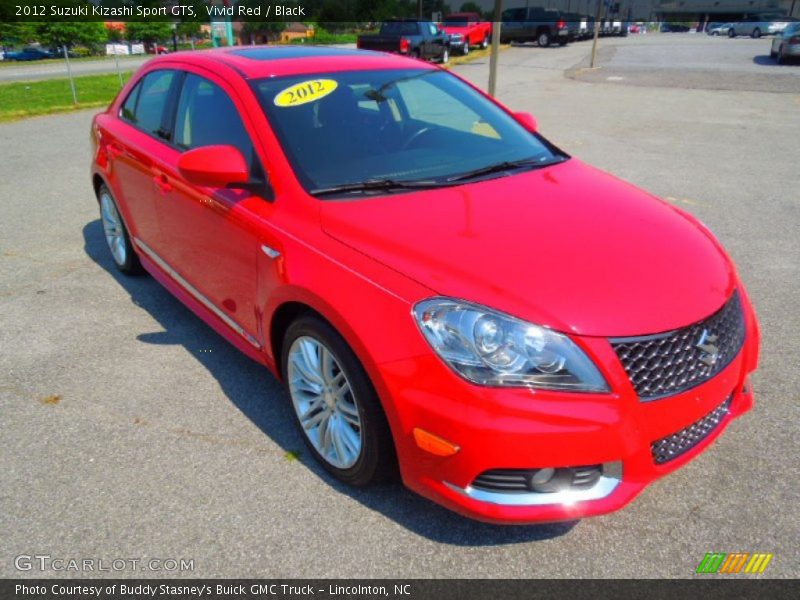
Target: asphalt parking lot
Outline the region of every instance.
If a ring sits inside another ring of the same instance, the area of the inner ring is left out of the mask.
[[[515,47],[501,53],[498,95],[510,107],[535,113],[542,133],[569,153],[647,189],[694,213],[716,233],[735,259],[759,314],[763,338],[761,367],[755,378],[756,406],[695,462],[653,485],[621,512],[573,523],[527,527],[496,527],[463,519],[395,485],[353,491],[334,482],[305,454],[282,389],[266,371],[237,352],[150,278],[126,278],[116,274],[106,248],[88,176],[90,111],[0,124],[0,452],[0,577],[40,576],[13,568],[16,555],[37,553],[66,558],[194,558],[194,571],[174,574],[201,577],[691,577],[706,551],[775,553],[765,576],[796,577],[800,566],[797,459],[800,334],[800,150],[800,90],[760,91],[749,69],[721,64],[715,69],[748,91],[702,87],[686,61],[699,52],[750,42],[683,36],[643,37],[604,41],[603,68],[582,76],[580,69],[591,46],[586,42],[562,48]],[[482,60],[455,69],[484,87],[488,61]],[[671,82],[669,86],[648,85],[631,65],[637,61]],[[126,572],[121,576],[161,576],[164,572]],[[672,60],[650,58],[675,47]],[[692,81],[680,87],[681,71]]]

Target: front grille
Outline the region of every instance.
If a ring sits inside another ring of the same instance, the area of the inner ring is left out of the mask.
[[[578,490],[592,488],[602,475],[603,469],[602,465],[590,465],[577,467],[566,467],[551,469],[494,469],[483,472],[470,484],[475,488],[497,492],[529,492],[552,493],[567,490]]]
[[[729,396],[724,402],[708,414],[689,426],[671,435],[651,443],[651,451],[653,459],[656,464],[663,464],[678,457],[693,448],[714,431],[728,412],[732,396]]]
[[[679,393],[702,383],[718,373],[733,360],[742,346],[745,333],[744,321],[738,292],[734,292],[733,296],[718,312],[704,320],[684,328],[656,335],[633,338],[619,338],[610,340],[640,399],[646,401]]]

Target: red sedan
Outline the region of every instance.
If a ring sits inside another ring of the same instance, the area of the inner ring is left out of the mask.
[[[759,331],[753,309],[732,262],[711,232],[692,216],[628,184],[572,158],[537,133],[534,117],[510,111],[459,77],[421,62],[382,53],[307,47],[244,47],[167,55],[148,62],[93,124],[92,180],[113,262],[125,274],[146,270],[231,343],[284,381],[299,429],[315,457],[338,479],[359,486],[399,473],[406,486],[464,515],[494,522],[533,522],[571,519],[613,511],[628,503],[648,484],[693,459],[753,404],[749,376],[758,363]]]

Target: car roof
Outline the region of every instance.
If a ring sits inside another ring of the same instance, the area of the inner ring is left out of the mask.
[[[148,62],[154,64],[181,62],[205,67],[211,70],[217,69],[221,63],[235,69],[244,79],[254,79],[266,77],[324,72],[383,69],[433,69],[438,68],[425,62],[393,54],[337,47],[306,45],[270,45],[266,46],[236,46],[195,51],[178,52],[154,58]]]

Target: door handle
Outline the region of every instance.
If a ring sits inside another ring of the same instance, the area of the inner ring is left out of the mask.
[[[153,180],[156,186],[162,194],[166,194],[172,191],[172,186],[169,182],[168,177],[164,174],[154,176]]]

